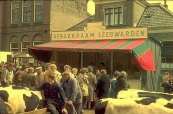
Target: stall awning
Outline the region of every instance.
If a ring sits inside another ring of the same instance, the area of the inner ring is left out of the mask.
[[[51,52],[53,50],[61,51],[65,51],[86,52],[101,52],[110,51],[123,50],[132,51],[134,54],[141,67],[146,70],[155,70],[154,62],[153,59],[152,54],[147,43],[146,39],[122,39],[118,40],[112,39],[114,40],[77,40],[69,41],[65,40],[61,41],[47,43],[39,45],[34,46],[30,46],[28,47],[29,51],[30,54],[34,56],[38,59],[40,59],[45,62],[50,60]],[[46,57],[48,59],[45,59]],[[43,58],[44,56],[45,58]]]
[[[112,50],[131,50],[141,44],[145,42],[145,39],[133,40],[129,40],[125,39],[127,40],[90,40],[86,41],[82,40],[82,41],[77,40],[73,41],[64,41],[52,42],[39,45],[35,46],[30,46],[29,49],[47,50],[51,50],[56,49],[60,51],[84,51],[82,50],[87,51],[102,51],[107,50],[105,51]]]

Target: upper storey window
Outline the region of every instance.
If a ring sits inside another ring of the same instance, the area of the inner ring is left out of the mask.
[[[23,22],[29,22],[31,19],[31,0],[23,0]]]
[[[11,14],[11,22],[14,23],[19,23],[19,1],[14,1],[13,3],[12,1],[11,7],[12,5],[11,10],[12,13]]]
[[[43,21],[43,0],[36,0],[35,3],[35,21]]]
[[[117,7],[113,8],[106,8],[105,11],[105,25],[119,25],[123,24],[122,9],[122,7]]]

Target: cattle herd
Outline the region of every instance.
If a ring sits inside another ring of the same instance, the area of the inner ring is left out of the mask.
[[[118,93],[117,99],[105,98],[107,99],[102,99],[96,102],[95,110],[95,114],[173,114],[173,94],[169,94],[158,92],[153,92],[138,90],[133,89],[129,89],[127,90],[123,90]]]
[[[152,92],[140,90],[133,89],[129,89],[127,90],[123,90],[118,93],[117,99],[107,98],[96,101],[95,106],[95,114],[173,114],[173,94],[169,94],[157,92]],[[0,87],[0,114],[3,114],[2,108],[3,106],[2,104],[4,103],[7,110],[7,114],[14,114],[23,112],[27,112],[43,108],[44,104],[42,98],[41,92],[39,91],[29,91],[25,89],[13,89],[15,88],[11,86],[9,87],[3,87],[5,88]]]

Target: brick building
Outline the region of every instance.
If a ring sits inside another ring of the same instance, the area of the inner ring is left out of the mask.
[[[0,51],[22,52],[27,52],[27,45],[36,45],[51,41],[50,40],[50,32],[53,31],[63,31],[83,20],[87,18],[88,18],[87,8],[87,4],[88,0],[64,0],[62,1],[56,0],[8,0],[6,1],[0,1]]]

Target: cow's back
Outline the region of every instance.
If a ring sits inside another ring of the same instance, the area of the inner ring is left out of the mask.
[[[9,104],[12,108],[14,112],[14,113],[25,112],[32,111],[38,108],[38,106],[42,101],[42,97],[40,91],[30,91],[22,89],[12,89],[11,87],[7,87],[5,88],[0,88],[0,94],[3,100]]]

